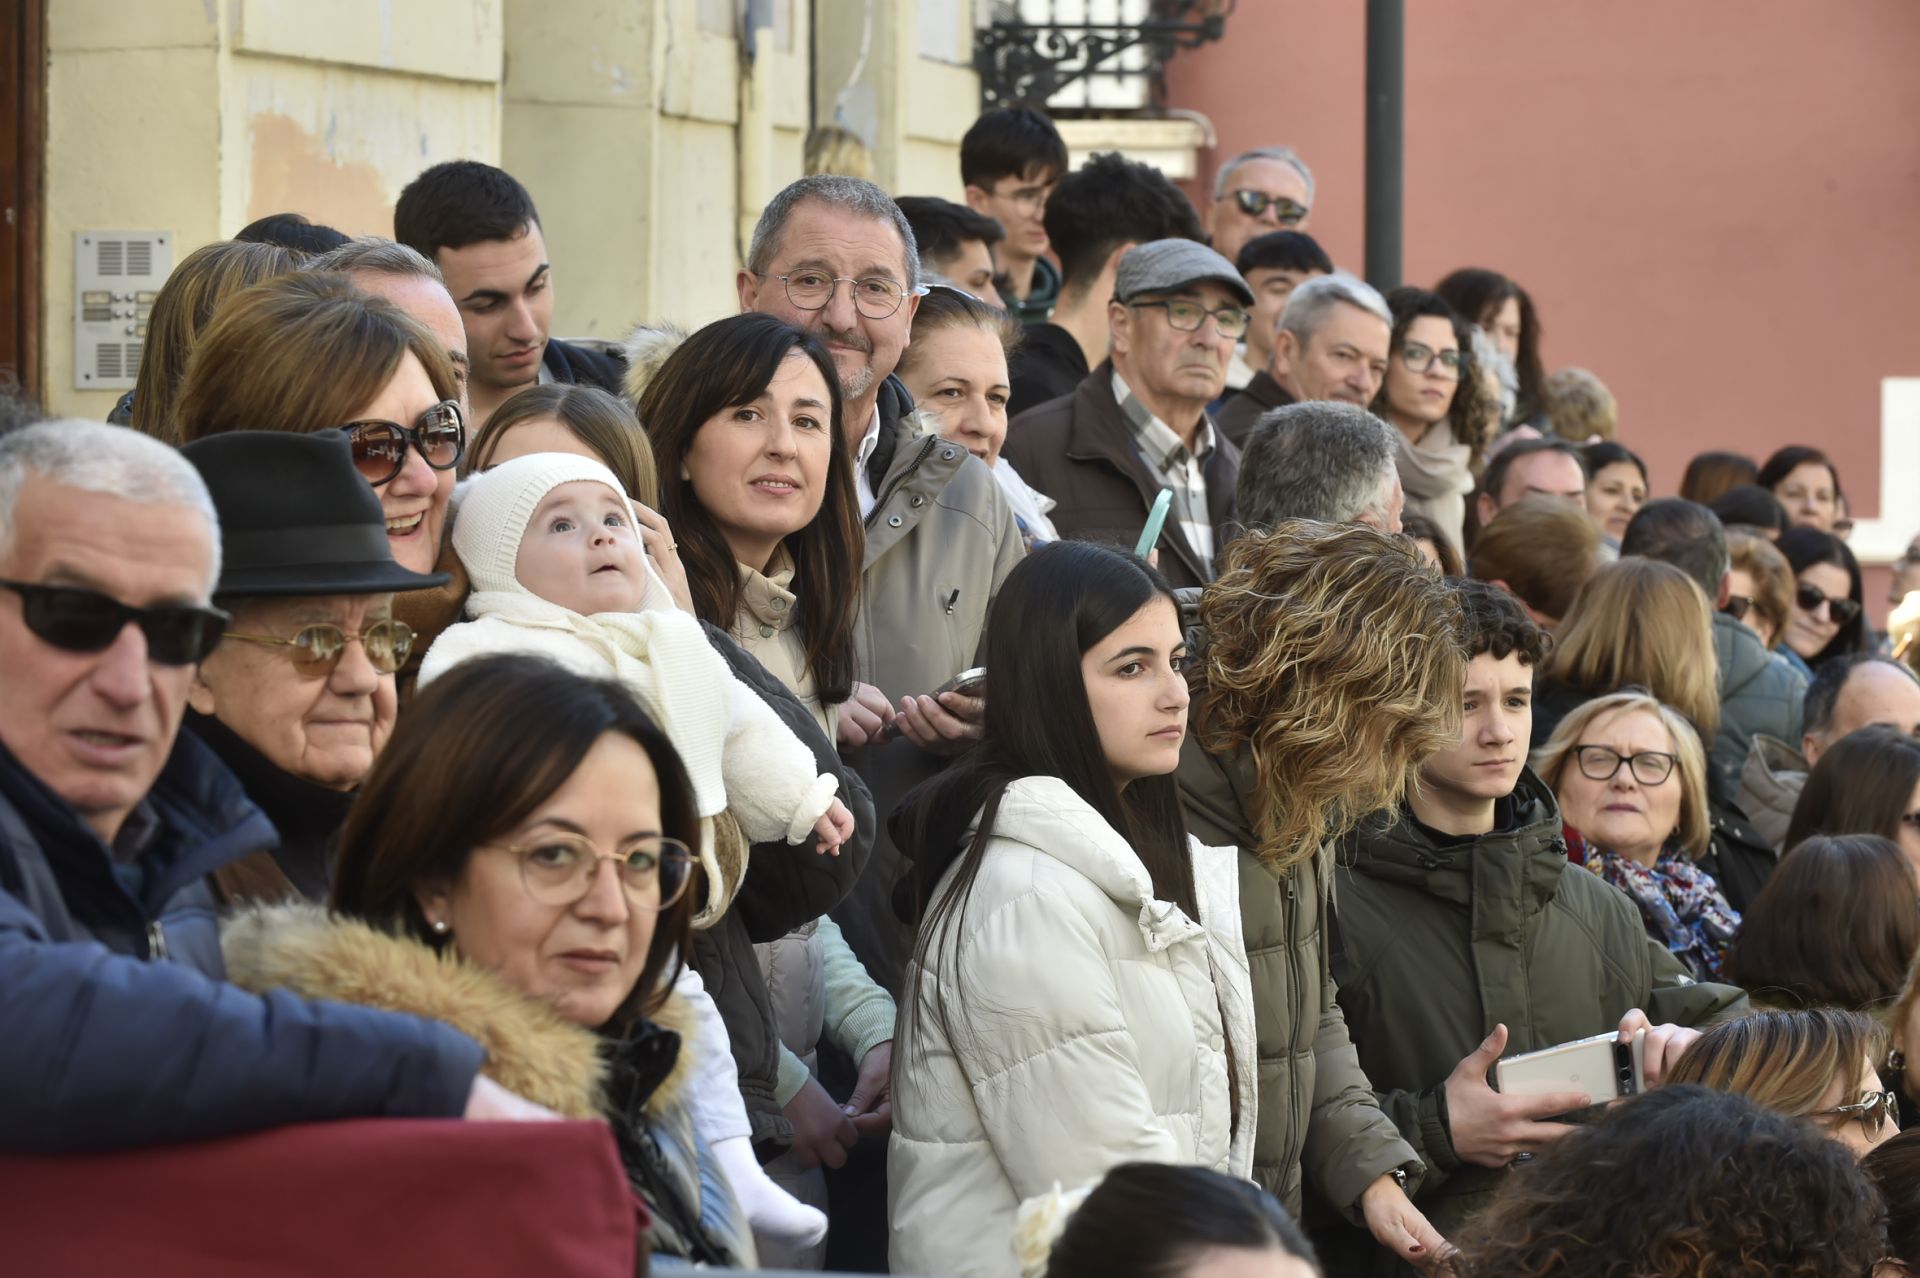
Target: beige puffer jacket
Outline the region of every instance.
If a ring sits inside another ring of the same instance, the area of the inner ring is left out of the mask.
[[[1053,1188],[1089,1185],[1119,1163],[1141,1160],[1201,1165],[1246,1178],[1251,1172],[1255,1110],[1251,989],[1240,925],[1235,852],[1191,843],[1199,922],[1154,896],[1148,873],[1131,848],[1093,808],[1056,777],[1029,777],[1009,786],[963,912],[922,970],[910,965],[906,985],[922,1002],[895,1042],[893,1132],[888,1156],[893,1272],[1007,1278],[1019,1272],[1012,1239],[1019,1202]],[[957,870],[950,866],[935,894],[949,891]],[[1229,1095],[1228,1040],[1237,1062]],[[937,988],[948,1015],[929,1001]]]

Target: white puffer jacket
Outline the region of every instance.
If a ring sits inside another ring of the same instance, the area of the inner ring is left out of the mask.
[[[962,917],[928,957],[926,971],[910,966],[905,988],[922,1003],[896,1043],[889,1173],[893,1272],[1011,1278],[1019,1273],[1013,1241],[1018,1203],[1052,1188],[1089,1185],[1118,1163],[1140,1160],[1201,1165],[1243,1177],[1251,1175],[1256,1056],[1249,970],[1241,934],[1235,851],[1191,843],[1200,924],[1154,895],[1148,873],[1126,841],[1063,781],[1033,776],[1009,786]],[[1234,1045],[1237,1122],[1229,1094],[1228,1038]],[[950,869],[935,894],[948,892],[955,873]],[[936,987],[948,1016],[927,1000]]]

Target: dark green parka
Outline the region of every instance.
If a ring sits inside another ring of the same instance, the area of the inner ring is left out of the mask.
[[[1509,1029],[1508,1056],[1612,1030],[1629,1009],[1642,1008],[1653,1022],[1698,1026],[1747,1011],[1746,995],[1734,987],[1695,982],[1662,944],[1649,938],[1636,908],[1624,893],[1566,860],[1560,813],[1551,791],[1529,770],[1522,774],[1505,828],[1452,847],[1417,825],[1404,810],[1388,825],[1374,821],[1343,842],[1336,860],[1332,969],[1348,1027],[1383,1107],[1430,1169],[1415,1201],[1442,1232],[1452,1234],[1490,1198],[1505,1171],[1461,1163],[1450,1139],[1443,1087],[1448,1074],[1501,1023]]]

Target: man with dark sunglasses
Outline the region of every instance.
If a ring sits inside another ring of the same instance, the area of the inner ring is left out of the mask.
[[[1314,179],[1304,160],[1289,147],[1273,146],[1246,151],[1225,162],[1216,177],[1208,225],[1213,247],[1231,262],[1237,261],[1241,248],[1255,236],[1278,230],[1304,231],[1308,228],[1314,197]]]
[[[501,1116],[534,1108],[476,1077],[482,1049],[447,1026],[373,1010],[244,993],[219,981],[223,970],[208,875],[242,855],[274,845],[275,830],[206,747],[177,735],[195,667],[218,643],[228,618],[208,603],[220,566],[218,523],[204,482],[172,448],[130,430],[78,420],[30,425],[0,440],[0,799],[0,1082],[0,1152],[70,1152],[212,1137],[290,1123],[370,1116]]]

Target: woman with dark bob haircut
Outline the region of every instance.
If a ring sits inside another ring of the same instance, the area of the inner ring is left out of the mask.
[[[1814,836],[1798,844],[1789,839],[1788,852],[1749,906],[1726,962],[1726,978],[1748,990],[1756,1004],[1790,1007],[1828,1006],[1877,1013],[1897,998],[1920,942],[1920,895],[1913,870],[1897,846],[1883,837],[1864,835]]]
[[[671,989],[695,904],[688,846],[699,822],[687,773],[667,737],[619,683],[585,678],[533,657],[495,657],[462,664],[419,694],[375,766],[341,834],[330,915],[310,906],[266,907],[241,914],[222,933],[230,979],[250,989],[285,986],[298,993],[414,1012],[451,1023],[487,1048],[484,1072],[495,1082],[562,1115],[609,1122],[634,1190],[652,1214],[650,1245],[656,1253],[717,1265],[753,1265],[753,1240],[724,1176],[694,1129],[685,1091],[695,1069],[682,1037],[693,1019]]]
[[[1830,533],[1807,527],[1793,527],[1781,535],[1776,544],[1792,570],[1796,584],[1782,646],[1813,668],[1830,659],[1867,650],[1869,642],[1865,616],[1862,577],[1859,563],[1846,543]]]
[[[1772,493],[1782,504],[1794,525],[1832,533],[1844,499],[1837,470],[1829,458],[1819,449],[1802,445],[1789,445],[1779,449],[1761,465],[1754,483]]]
[[[1617,1278],[1733,1278],[1862,1278],[1885,1253],[1881,1202],[1867,1176],[1846,1152],[1802,1123],[1737,1097],[1699,1086],[1670,1085],[1618,1105],[1592,1126],[1576,1127],[1508,1180],[1490,1208],[1471,1226],[1449,1271],[1458,1278]]]
[[[1826,750],[1809,774],[1788,825],[1784,847],[1791,849],[1812,835],[1876,835],[1895,844],[1920,875],[1920,829],[1910,815],[1920,811],[1920,741],[1890,726],[1873,725],[1848,734]]]
[[[1049,1253],[1022,1256],[1025,1273],[1036,1278],[1186,1278],[1210,1261],[1228,1260],[1246,1267],[1234,1269],[1237,1274],[1259,1273],[1264,1278],[1317,1278],[1320,1273],[1311,1245],[1282,1205],[1254,1184],[1204,1168],[1153,1163],[1128,1163],[1115,1167],[1072,1208],[1055,1195],[1023,1205],[1022,1243],[1031,1240],[1035,1254],[1051,1240]]]

